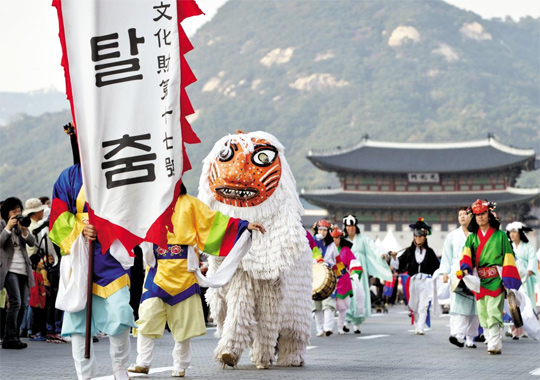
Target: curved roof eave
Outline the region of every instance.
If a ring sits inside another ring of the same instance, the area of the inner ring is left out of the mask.
[[[336,207],[343,206],[350,207],[377,208],[381,209],[390,208],[408,209],[414,207],[432,209],[462,206],[460,205],[469,204],[478,198],[484,198],[496,202],[501,205],[505,205],[515,203],[526,202],[540,197],[540,188],[527,189],[519,188],[508,188],[504,191],[480,191],[458,192],[420,192],[416,193],[394,192],[378,192],[344,191],[341,189],[330,189],[306,191],[303,189],[300,196],[312,203],[326,207],[329,205]]]

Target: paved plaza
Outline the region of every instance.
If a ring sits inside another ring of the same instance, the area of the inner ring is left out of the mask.
[[[215,329],[208,329],[208,335],[192,340],[193,354],[191,366],[186,372],[186,379],[273,379],[277,380],[326,379],[473,379],[477,380],[510,379],[540,379],[540,343],[527,338],[516,341],[504,337],[502,355],[491,356],[487,354],[485,345],[479,343],[477,349],[459,348],[448,343],[449,327],[448,314],[435,320],[431,330],[424,336],[417,336],[413,334],[405,306],[400,305],[389,308],[389,314],[376,314],[363,324],[361,334],[333,335],[329,337],[314,337],[314,323],[305,367],[297,368],[272,367],[267,370],[256,370],[249,360],[249,352],[245,352],[237,369],[223,369],[211,359],[218,339],[213,336]],[[0,379],[76,379],[71,356],[71,346],[67,344],[53,344],[42,342],[33,342],[23,339],[30,346],[23,350],[0,350]],[[133,376],[138,379],[169,379],[172,362],[171,352],[173,347],[172,337],[167,332],[163,339],[157,341],[153,368],[148,376]],[[95,354],[99,364],[100,380],[112,380],[108,350],[108,338],[102,338],[100,342],[95,344]],[[131,361],[136,357],[136,338],[132,338]]]

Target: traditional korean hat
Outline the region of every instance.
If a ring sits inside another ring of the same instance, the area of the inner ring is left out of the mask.
[[[521,222],[517,221],[511,223],[506,226],[506,231],[511,232],[511,231],[515,231],[519,232],[520,231],[527,232],[531,232],[533,229],[527,226]]]
[[[526,232],[530,232],[534,230],[533,229],[529,227],[527,227],[524,223],[517,221],[516,221],[507,225],[506,229],[508,238],[511,239],[510,236],[510,232],[515,231],[519,233],[519,237],[522,242],[528,243],[529,241],[528,237],[526,236]]]
[[[494,211],[496,207],[496,203],[487,201],[488,200],[477,199],[471,206],[470,210],[471,210],[472,214],[476,215],[485,213],[486,212],[492,212]]]
[[[355,215],[348,215],[343,218],[343,223],[346,227],[347,226],[357,225],[358,221]]]
[[[428,225],[424,222],[424,218],[420,217],[414,224],[409,225],[412,230],[413,228],[414,236],[426,236],[431,234],[431,229],[432,227]]]
[[[323,219],[324,220],[320,220],[316,223],[316,227],[319,229],[330,229],[331,225],[330,224],[327,220]]]
[[[344,235],[343,231],[340,229],[336,227],[330,233],[330,234],[333,238],[338,237],[340,237]]]

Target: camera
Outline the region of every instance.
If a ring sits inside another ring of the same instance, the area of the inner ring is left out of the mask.
[[[24,227],[29,227],[31,223],[31,220],[29,216],[17,215],[16,218],[19,224]]]

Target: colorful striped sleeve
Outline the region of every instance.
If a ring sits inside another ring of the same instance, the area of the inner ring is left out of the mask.
[[[70,174],[69,170],[65,170],[60,176],[54,186],[53,191],[53,198],[51,206],[50,223],[50,228],[49,237],[53,243],[59,246],[63,255],[69,254],[73,243],[80,234],[85,224],[76,219],[75,215],[71,212],[69,204],[71,199],[70,195],[73,190],[69,182],[69,178]]]
[[[522,283],[518,270],[516,265],[515,258],[511,245],[505,234],[501,234],[502,238],[502,246],[504,257],[503,261],[502,276],[502,280],[505,288],[518,290]]]
[[[473,269],[472,254],[471,245],[472,247],[473,234],[470,234],[467,238],[461,257],[460,262],[460,269],[463,270],[467,270],[471,273]]]
[[[351,260],[348,270],[349,270],[349,273],[352,277],[352,275],[357,274],[359,279],[361,279],[363,273],[363,269],[359,261],[355,259],[353,260]]]
[[[196,222],[197,236],[197,243],[198,247],[208,254],[216,256],[227,256],[243,232],[247,230],[249,223],[248,221],[227,216],[218,211],[214,211],[201,201],[193,197],[191,197],[196,204],[196,206],[193,210],[195,214],[194,218]]]
[[[336,263],[332,268],[335,275],[338,278],[345,274],[347,271],[347,269],[340,256],[337,256],[336,259]]]

